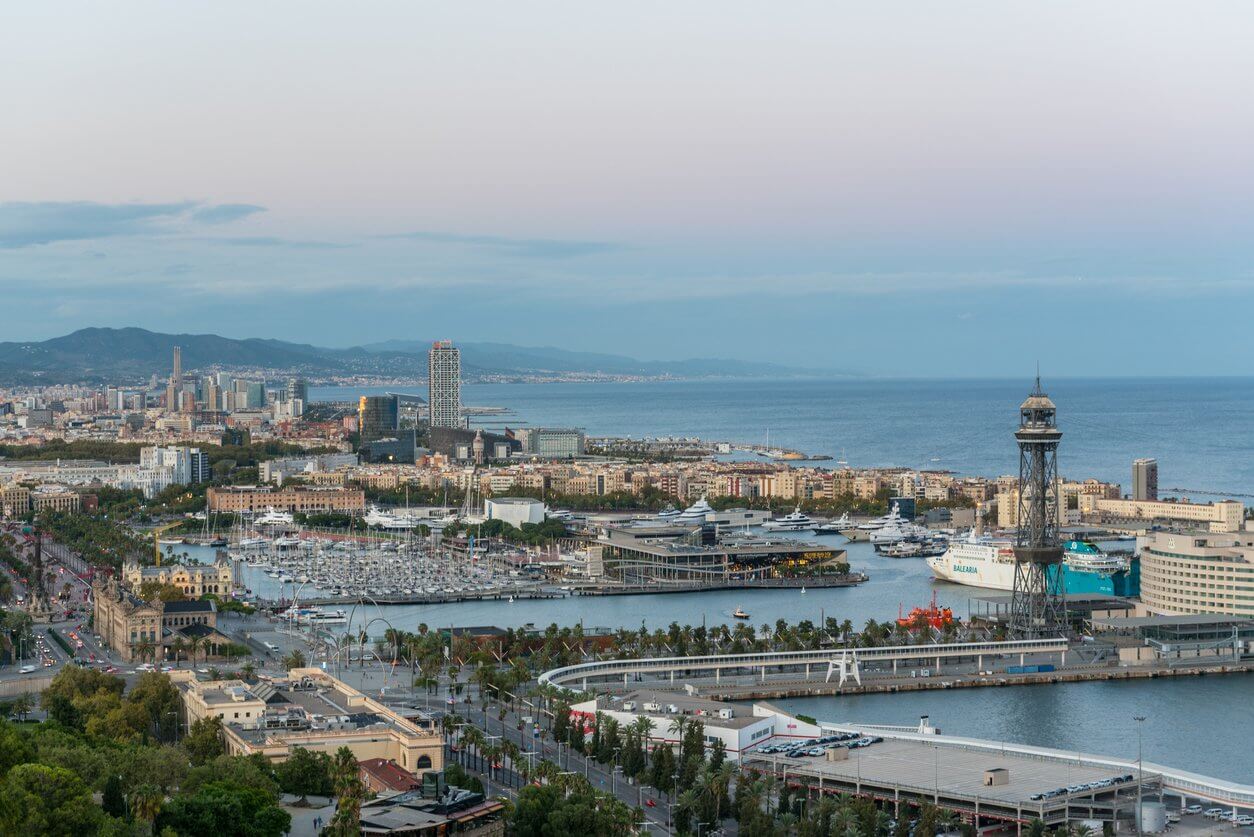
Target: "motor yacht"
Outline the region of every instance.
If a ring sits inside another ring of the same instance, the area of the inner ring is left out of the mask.
[[[770,531],[798,531],[814,529],[815,522],[797,506],[793,512],[783,517],[767,521],[762,524],[763,529]]]

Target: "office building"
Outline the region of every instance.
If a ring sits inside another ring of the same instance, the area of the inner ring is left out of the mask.
[[[399,401],[395,395],[386,395],[382,396],[362,396],[359,401],[358,422],[361,443],[384,438],[395,438],[399,427]]]
[[[452,345],[451,341],[436,341],[429,352],[429,405],[430,427],[462,428],[460,396],[460,351]]]
[[[170,446],[166,447],[146,447],[141,450],[139,467],[149,469],[171,468],[167,484],[190,484],[208,481],[212,475],[207,456],[200,449],[182,446]]]
[[[286,390],[286,399],[290,406],[290,413],[294,418],[302,415],[308,402],[308,386],[305,380],[298,378],[290,378],[287,383]]]
[[[1158,501],[1158,465],[1155,459],[1150,458],[1134,459],[1132,472],[1133,494],[1133,499],[1142,501],[1146,500],[1153,501]]]
[[[181,347],[173,346],[173,355],[172,372],[167,385],[166,398],[166,407],[170,412],[179,410],[181,392],[183,384],[181,360]]]
[[[576,429],[544,428],[537,427],[512,431],[521,444],[523,453],[546,459],[569,459],[584,455],[586,441],[584,432]]]

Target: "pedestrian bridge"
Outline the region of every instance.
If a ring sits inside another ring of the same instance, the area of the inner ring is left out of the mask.
[[[837,675],[841,686],[850,678],[860,683],[861,667],[869,663],[891,663],[894,673],[901,662],[915,661],[941,672],[944,662],[960,660],[974,661],[982,670],[985,658],[1017,658],[1021,665],[1029,655],[1059,654],[1060,665],[1065,665],[1069,644],[1065,638],[1000,641],[808,650],[701,656],[603,660],[554,669],[540,675],[539,684],[565,687],[575,684],[586,690],[589,684],[613,680],[628,683],[635,675],[649,675],[674,681],[677,674],[683,678],[699,672],[712,672],[717,681],[725,674],[752,672],[765,680],[768,671],[804,671],[807,680],[813,667],[822,667],[828,680]]]

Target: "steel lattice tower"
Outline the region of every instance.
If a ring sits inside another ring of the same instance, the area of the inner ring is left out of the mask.
[[[1015,571],[1009,628],[1013,637],[1026,639],[1064,634],[1068,626],[1063,585],[1063,553],[1058,536],[1059,502],[1057,451],[1062,434],[1056,425],[1056,406],[1042,390],[1038,376],[1033,391],[1020,407],[1021,424],[1015,435],[1020,450],[1018,515],[1014,549]]]

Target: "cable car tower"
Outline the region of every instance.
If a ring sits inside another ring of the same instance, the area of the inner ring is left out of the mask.
[[[1038,373],[1034,389],[1020,407],[1021,424],[1015,435],[1019,448],[1019,495],[1016,533],[1014,546],[1015,568],[1009,627],[1010,634],[1015,638],[1028,639],[1057,636],[1065,633],[1068,627],[1062,566],[1063,554],[1058,535],[1060,501],[1056,455],[1062,434],[1056,425],[1056,406],[1042,390]]]

